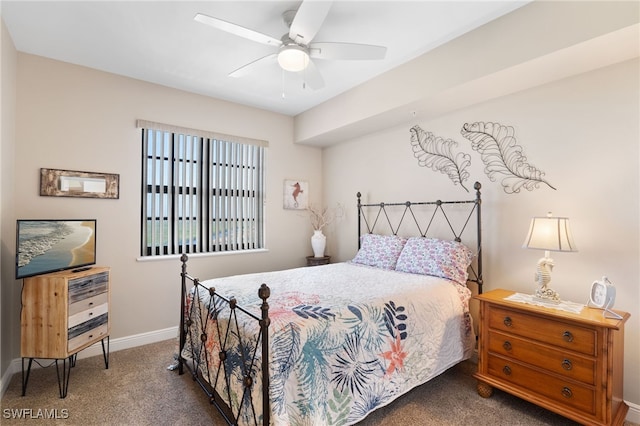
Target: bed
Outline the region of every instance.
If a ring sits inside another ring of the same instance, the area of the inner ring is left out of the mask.
[[[469,305],[473,283],[478,293],[482,292],[481,207],[480,183],[475,183],[476,197],[471,200],[388,203],[363,203],[358,192],[358,250],[352,260],[332,264],[234,276],[201,281],[187,273],[187,255],[181,257],[181,301],[180,332],[177,368],[181,375],[187,369],[229,425],[350,425],[471,356],[476,345]],[[450,238],[430,235],[445,230]]]

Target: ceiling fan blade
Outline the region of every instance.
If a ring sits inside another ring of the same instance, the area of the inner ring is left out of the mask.
[[[195,21],[211,26],[218,29],[241,37],[267,45],[280,46],[282,41],[273,37],[223,20],[199,13],[197,13],[194,18]]]
[[[315,65],[313,61],[309,61],[308,66],[302,71],[300,71],[304,79],[305,84],[315,91],[324,87],[324,79]]]
[[[309,45],[319,30],[327,15],[332,5],[332,1],[312,1],[308,0],[302,2],[290,26],[289,37],[298,44]]]
[[[310,52],[310,56],[317,59],[340,60],[375,60],[384,59],[387,48],[383,46],[361,44],[347,43],[318,42],[313,43],[309,46]]]
[[[276,64],[277,58],[277,53],[273,53],[253,61],[231,72],[228,76],[237,78],[242,77],[258,69],[272,64]]]

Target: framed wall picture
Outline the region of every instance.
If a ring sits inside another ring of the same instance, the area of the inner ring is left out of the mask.
[[[284,186],[283,205],[284,209],[288,209],[303,210],[308,208],[308,182],[299,180],[284,180]]]
[[[119,174],[89,172],[40,168],[40,196],[72,197],[115,199],[119,198]]]

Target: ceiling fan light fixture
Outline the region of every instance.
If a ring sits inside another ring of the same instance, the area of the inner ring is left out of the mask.
[[[289,45],[283,46],[278,54],[278,58],[277,59],[279,64],[284,70],[292,72],[298,72],[306,69],[309,63],[309,54],[303,47],[293,44],[295,45]]]

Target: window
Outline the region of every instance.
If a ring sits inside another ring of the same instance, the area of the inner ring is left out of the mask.
[[[267,142],[182,128],[138,120],[138,127],[142,129],[142,165],[141,256],[155,256],[196,253],[227,252],[264,248],[263,210],[264,190],[264,159]]]

